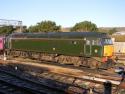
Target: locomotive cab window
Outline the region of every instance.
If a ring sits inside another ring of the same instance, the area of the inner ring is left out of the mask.
[[[96,40],[92,40],[92,45],[101,45],[101,43],[99,39],[94,39]]]
[[[112,45],[113,43],[111,39],[109,38],[106,38],[102,39],[102,44],[105,45]]]

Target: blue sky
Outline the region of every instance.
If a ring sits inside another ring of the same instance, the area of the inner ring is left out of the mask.
[[[56,22],[58,24],[56,25],[60,25],[63,27],[70,27],[76,25],[74,24],[85,20],[86,20],[90,21],[94,23],[99,27],[121,27],[125,26],[125,12],[124,14],[125,8],[125,0],[0,0],[0,11],[1,11],[0,15],[0,19],[7,19],[22,20],[24,25],[28,25],[28,26],[36,24],[38,22],[45,20],[51,20]]]

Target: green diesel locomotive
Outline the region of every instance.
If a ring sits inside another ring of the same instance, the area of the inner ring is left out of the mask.
[[[76,66],[81,66],[79,65],[86,66],[93,68],[99,67],[104,65],[108,65],[108,64],[113,62],[113,58],[112,60],[114,49],[113,44],[110,36],[105,33],[93,32],[51,32],[47,33],[16,33],[12,34],[6,38],[6,49],[7,55],[16,56],[20,56],[42,60],[54,61],[63,64],[73,64]]]

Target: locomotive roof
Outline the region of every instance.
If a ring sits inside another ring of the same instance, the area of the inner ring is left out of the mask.
[[[10,38],[11,37],[16,38],[78,38],[91,37],[102,38],[109,37],[109,35],[105,33],[95,32],[49,32],[47,33],[15,33],[11,34]]]

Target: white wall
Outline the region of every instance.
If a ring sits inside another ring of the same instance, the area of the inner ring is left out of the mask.
[[[125,53],[125,42],[114,42],[114,47],[115,53]]]

